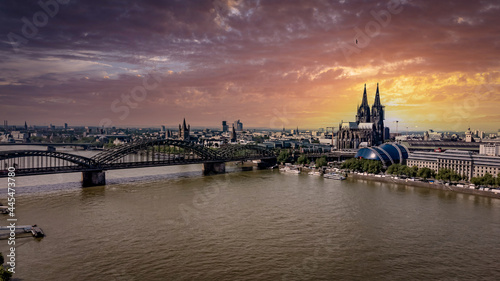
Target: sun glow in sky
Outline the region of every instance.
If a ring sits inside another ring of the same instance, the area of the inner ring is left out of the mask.
[[[379,83],[382,103],[386,106],[386,124],[394,130],[397,119],[400,130],[437,130],[464,131],[469,127],[492,132],[500,129],[500,22],[498,1],[264,1],[118,1],[74,0],[43,8],[35,1],[28,3],[8,0],[0,2],[1,33],[0,48],[0,92],[1,118],[12,124],[49,124],[133,126],[176,125],[185,117],[192,126],[219,126],[222,120],[232,121],[240,119],[246,127],[298,128],[313,128],[337,126],[341,120],[352,122],[366,83],[369,103],[373,103],[377,83]],[[43,17],[48,10],[52,15]]]

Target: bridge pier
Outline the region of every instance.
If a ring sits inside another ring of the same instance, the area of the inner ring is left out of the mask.
[[[205,175],[214,174],[218,174],[225,173],[225,162],[210,162],[206,163],[203,163],[203,174]]]
[[[99,171],[86,171],[82,172],[82,187],[88,187],[95,186],[104,185],[106,184],[105,177],[105,172],[101,170],[97,170]]]

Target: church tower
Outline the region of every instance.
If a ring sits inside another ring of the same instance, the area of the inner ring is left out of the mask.
[[[366,84],[365,83],[363,96],[362,103],[358,108],[357,112],[356,119],[357,124],[362,123],[369,123],[370,121],[370,108],[368,104],[366,88]]]
[[[179,139],[182,140],[186,141],[190,141],[190,125],[185,126],[187,125],[186,124],[185,117],[182,125],[183,126],[179,125]]]
[[[237,135],[235,129],[234,124],[233,124],[231,136],[231,142],[234,143],[237,141]]]
[[[372,113],[371,120],[374,124],[375,128],[375,137],[374,139],[376,143],[382,143],[384,139],[384,123],[385,115],[384,117],[385,111],[385,107],[381,104],[379,90],[379,86],[377,82],[377,87],[374,104],[373,103],[372,109]]]

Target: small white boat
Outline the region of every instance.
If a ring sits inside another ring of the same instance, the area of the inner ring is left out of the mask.
[[[285,166],[285,167],[280,169],[280,171],[287,173],[297,174],[301,174],[299,173],[301,172],[299,168],[294,166]]]
[[[324,178],[338,180],[343,180],[346,178],[340,174],[334,173],[326,173],[328,174],[324,174]]]
[[[321,176],[321,173],[318,171],[310,171],[308,174],[308,175]]]

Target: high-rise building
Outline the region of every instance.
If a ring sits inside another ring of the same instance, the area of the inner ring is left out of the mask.
[[[238,120],[233,123],[233,124],[235,128],[236,131],[243,131],[243,123],[240,122],[240,120]]]
[[[228,128],[227,121],[222,121],[222,132],[228,132]]]
[[[166,127],[167,126],[163,125],[161,127],[161,132],[165,132],[166,131]]]
[[[64,129],[67,130],[68,128],[68,124],[66,123],[64,123]]]

